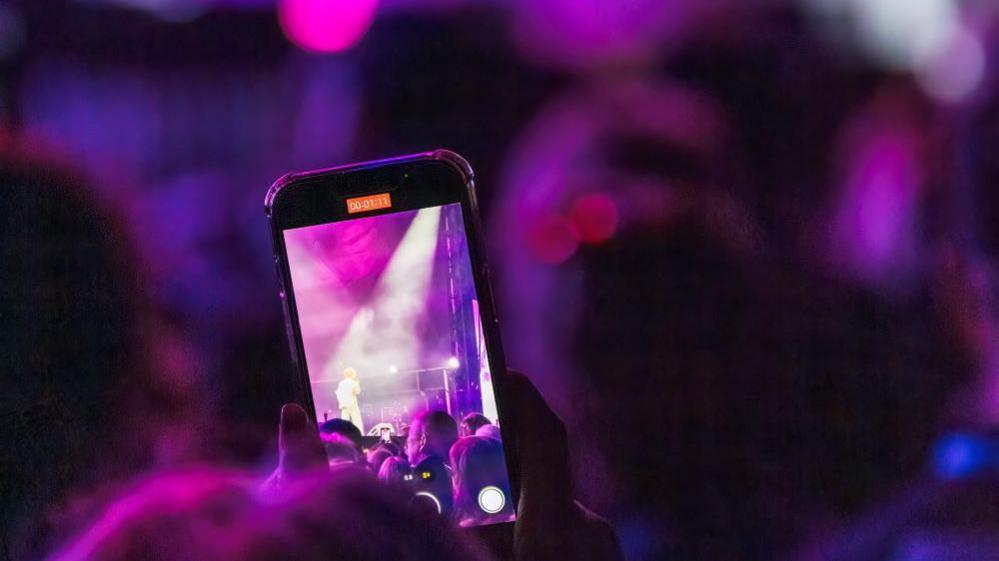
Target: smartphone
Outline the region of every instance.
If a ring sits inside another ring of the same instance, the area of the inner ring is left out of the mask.
[[[272,229],[276,268],[300,394],[319,425],[331,463],[355,461],[367,465],[383,481],[409,486],[413,502],[466,528],[513,522],[516,510],[515,452],[511,442],[504,442],[503,391],[504,362],[487,267],[484,260],[471,166],[460,156],[444,149],[419,154],[283,176],[268,191],[264,206]],[[475,436],[458,437],[458,426],[468,417],[493,426]]]

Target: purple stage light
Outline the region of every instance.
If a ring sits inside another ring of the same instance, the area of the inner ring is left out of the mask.
[[[466,249],[460,205],[454,204],[297,228],[284,232],[306,362],[318,419],[323,411],[338,409],[337,389],[346,369],[354,370],[362,388],[358,414],[364,427],[388,422],[399,431],[415,412],[434,408],[447,411],[459,418],[472,410],[496,417],[488,371],[487,355],[479,323],[471,264]]]
[[[378,0],[281,0],[278,5],[279,19],[286,36],[299,47],[306,51],[318,53],[332,53],[349,49],[363,37],[373,20]]]
[[[513,9],[513,42],[524,54],[540,63],[571,68],[591,68],[615,62],[646,60],[663,47],[678,44],[685,36],[698,28],[698,23],[715,12],[720,13],[730,0],[636,0],[612,2],[605,0],[516,0],[509,3]]]
[[[918,158],[919,148],[911,130],[875,119],[869,119],[847,138],[846,172],[841,192],[834,211],[832,226],[832,258],[842,271],[870,285],[895,286],[911,276],[916,265],[919,246],[916,233],[919,227],[917,207],[924,177]]]

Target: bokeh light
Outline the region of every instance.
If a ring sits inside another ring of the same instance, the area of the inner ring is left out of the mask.
[[[568,215],[581,242],[592,244],[597,244],[605,241],[613,235],[618,225],[618,212],[614,201],[606,195],[597,193],[580,196],[573,204]]]
[[[954,103],[962,101],[975,92],[984,78],[986,67],[986,55],[980,39],[964,27],[957,27],[948,42],[937,56],[928,61],[919,70],[918,76],[920,84],[928,94],[942,102]]]
[[[280,23],[287,37],[299,47],[306,51],[318,53],[332,53],[349,49],[361,39],[371,25],[379,0],[281,0],[278,5]]]
[[[986,72],[986,54],[981,39],[973,28],[975,19],[970,12],[963,12],[958,0],[922,0],[916,3],[905,0],[801,0],[807,9],[824,21],[827,38],[848,50],[856,50],[883,68],[912,73],[926,93],[941,103],[959,103],[976,91]]]
[[[532,254],[537,260],[551,264],[558,264],[564,262],[576,252],[579,242],[578,235],[572,222],[564,216],[555,214],[550,214],[537,217],[527,230],[527,242]]]
[[[851,22],[856,36],[856,43],[866,55],[884,66],[899,70],[910,70],[937,54],[946,45],[958,18],[958,10],[954,0],[921,0],[917,2],[906,0],[805,0],[806,6],[822,16],[836,20]],[[842,36],[844,29],[840,26],[836,33]]]

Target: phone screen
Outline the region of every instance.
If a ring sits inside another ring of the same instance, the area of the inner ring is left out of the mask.
[[[405,485],[412,489],[414,505],[446,516],[462,527],[513,521],[514,512],[486,346],[461,205],[455,203],[284,230],[283,236],[315,413],[331,464],[355,461],[366,465],[383,481]]]

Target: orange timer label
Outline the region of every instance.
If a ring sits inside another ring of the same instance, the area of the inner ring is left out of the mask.
[[[392,204],[389,192],[379,194],[371,195],[360,197],[346,199],[348,214],[360,213],[382,209],[391,208]]]

